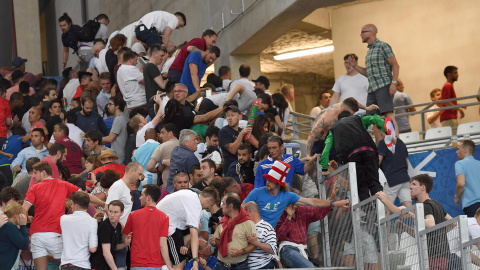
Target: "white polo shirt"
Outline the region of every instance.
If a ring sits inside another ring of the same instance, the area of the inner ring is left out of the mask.
[[[171,28],[173,30],[175,30],[179,23],[178,19],[175,15],[165,11],[154,11],[144,15],[136,24],[136,26],[143,24],[148,28],[150,28],[155,27],[158,33],[163,35],[165,31],[167,26]]]
[[[62,232],[63,249],[61,259],[61,265],[72,264],[78,267],[87,269],[91,269],[90,259],[90,253],[89,248],[94,248],[98,246],[97,227],[97,221],[86,212],[82,211],[76,211],[70,215],[63,215],[60,220],[60,224]]]
[[[108,192],[108,195],[106,199],[106,204],[110,204],[113,200],[117,200],[121,201],[124,205],[124,212],[120,219],[120,221],[124,226],[126,223],[129,215],[132,209],[133,204],[132,199],[132,197],[130,193],[130,190],[122,179],[120,179],[113,183]],[[105,219],[107,218],[107,214],[105,214]]]

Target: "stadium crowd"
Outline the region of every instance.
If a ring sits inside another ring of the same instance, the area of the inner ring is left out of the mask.
[[[206,30],[200,36],[176,46],[169,38],[187,24],[187,17],[180,12],[153,11],[108,36],[109,17],[101,13],[91,25],[77,26],[65,12],[58,20],[63,44],[62,82],[25,72],[26,59],[16,57],[9,68],[1,68],[0,95],[0,200],[0,260],[6,269],[164,269],[257,269],[314,267],[319,258],[305,251],[312,234],[309,226],[323,218],[335,207],[349,208],[349,200],[307,198],[302,196],[302,180],[316,177],[316,161],[318,155],[325,175],[337,167],[337,163],[356,162],[361,200],[373,195],[392,201],[398,196],[405,206],[410,205],[410,179],[406,173],[408,153],[400,139],[393,109],[393,96],[402,85],[399,79],[399,66],[389,45],[376,38],[377,28],[373,25],[363,26],[361,35],[369,50],[365,67],[360,67],[354,54],[345,55],[346,74],[335,83],[333,97],[321,95],[320,105],[312,114],[317,117],[308,140],[306,159],[285,153],[286,128],[294,95],[293,85],[284,85],[277,94],[270,89],[269,79],[263,76],[250,80],[250,67],[244,63],[238,70],[240,79],[231,81],[232,71],[228,66],[219,67],[218,74],[208,74],[205,84],[200,85],[206,70],[221,54],[221,49],[215,46],[218,36],[213,30]],[[467,158],[457,174],[462,175],[466,192],[458,192],[458,198],[471,196],[470,163],[477,162]],[[470,141],[459,144],[462,159],[473,154]],[[480,200],[461,199],[473,216]],[[452,95],[454,76],[457,68],[447,67],[446,75]],[[71,50],[78,56],[78,66],[65,67]],[[384,188],[379,183],[378,166],[385,172],[388,182]],[[374,124],[375,143],[365,129]],[[425,187],[424,181],[411,181]]]

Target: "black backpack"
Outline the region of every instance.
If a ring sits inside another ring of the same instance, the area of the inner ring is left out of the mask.
[[[85,23],[77,33],[77,37],[78,41],[83,42],[89,42],[94,41],[96,35],[100,27],[100,22],[98,22],[96,18],[94,20],[90,20]]]

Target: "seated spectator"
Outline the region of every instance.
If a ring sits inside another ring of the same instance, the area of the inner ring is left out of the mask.
[[[218,247],[218,249],[216,269],[244,269],[248,268],[248,262],[247,258],[249,253],[255,250],[256,246],[248,242],[248,237],[256,234],[255,224],[247,214],[245,210],[241,205],[241,201],[238,195],[234,193],[227,193],[222,200],[222,208],[224,216],[220,221],[215,232],[209,239],[212,246]]]
[[[251,150],[254,152],[258,150],[260,146],[260,145],[259,141],[262,136],[270,131],[270,123],[268,119],[265,115],[257,115],[255,118],[254,123],[252,127],[252,132],[250,135],[249,143],[253,149]]]
[[[234,178],[230,177],[224,177],[223,180],[225,181],[226,187],[226,192],[232,192],[238,194],[243,202],[243,201],[249,194],[254,188],[253,184],[247,183],[237,182]]]
[[[176,172],[181,171],[185,172],[189,172],[192,166],[199,163],[198,159],[195,157],[194,152],[198,149],[196,149],[198,142],[196,134],[193,130],[185,129],[180,132],[179,139],[179,144],[181,145],[175,147],[172,151],[170,160],[163,160],[163,164],[170,166],[170,171],[166,187],[166,192],[171,193],[173,192],[173,177]]]
[[[48,155],[48,149],[43,145],[43,141],[45,136],[44,130],[40,128],[32,129],[31,136],[31,146],[26,148],[19,152],[16,159],[15,158],[10,166],[12,170],[18,173],[21,172],[26,174],[27,170],[25,165],[28,159],[32,157],[36,157],[42,159]]]
[[[25,211],[19,203],[11,203],[6,207],[5,212],[9,222],[0,227],[0,261],[5,269],[18,269],[18,259],[20,250],[29,250],[29,238],[26,225],[27,223],[27,217]]]
[[[192,187],[203,180],[202,170],[201,169],[200,164],[196,164],[191,167],[189,174],[190,181],[189,182]]]
[[[199,265],[198,269],[202,270],[206,270],[215,269],[215,266],[217,261],[217,257],[213,255],[212,251],[212,247],[207,240],[203,239],[204,238],[199,238],[199,247],[198,249],[199,261],[198,263]],[[192,269],[194,261],[190,259],[185,265],[184,270],[188,270]]]
[[[255,177],[254,170],[255,163],[252,158],[253,154],[252,149],[249,144],[243,143],[239,146],[237,153],[237,161],[232,162],[229,167],[225,176],[228,177],[233,177],[237,182],[242,183],[254,184]],[[258,117],[262,115],[256,116]]]
[[[441,127],[440,117],[441,111],[435,111],[433,112],[426,112],[425,116],[427,120],[429,128],[434,128]],[[441,94],[442,90],[438,88],[434,89],[430,92],[430,97],[432,101],[437,101],[441,99]],[[436,104],[433,105],[433,106],[428,109],[436,109],[440,107]]]
[[[103,151],[108,150],[109,148],[102,144],[102,143],[103,138],[101,132],[97,130],[91,130],[86,133],[85,134],[85,140],[86,150],[89,156],[98,156],[102,153],[100,152]]]
[[[256,203],[251,201],[245,204],[245,212],[255,224],[256,230],[256,234],[248,236],[248,243],[255,245],[256,249],[249,254],[248,261],[249,268],[254,269],[270,269],[279,268],[278,263],[274,257],[277,252],[277,237],[274,228],[260,217],[258,206]]]

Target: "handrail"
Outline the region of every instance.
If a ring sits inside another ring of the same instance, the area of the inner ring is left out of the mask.
[[[406,109],[416,107],[431,105],[430,107],[436,104],[444,103],[446,102],[455,101],[473,98],[479,98],[480,96],[480,95],[470,95],[472,96],[467,96],[449,99],[434,101],[429,102],[425,103],[408,105],[398,106],[393,109]]]

